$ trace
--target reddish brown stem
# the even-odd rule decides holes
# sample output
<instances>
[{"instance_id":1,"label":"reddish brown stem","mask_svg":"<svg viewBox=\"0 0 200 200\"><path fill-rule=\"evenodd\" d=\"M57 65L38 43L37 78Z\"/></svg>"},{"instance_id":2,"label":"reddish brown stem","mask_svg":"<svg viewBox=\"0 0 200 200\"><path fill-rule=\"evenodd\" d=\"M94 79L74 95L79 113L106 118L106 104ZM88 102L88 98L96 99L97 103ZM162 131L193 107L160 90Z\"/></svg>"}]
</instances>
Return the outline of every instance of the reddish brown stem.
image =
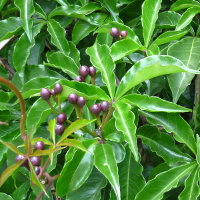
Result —
<instances>
[{"instance_id":1,"label":"reddish brown stem","mask_svg":"<svg viewBox=\"0 0 200 200\"><path fill-rule=\"evenodd\" d=\"M50 160L50 158L49 156L46 162L42 168L41 167L40 174L38 176L38 181L42 175L43 175L46 168Z\"/></svg>"}]
</instances>

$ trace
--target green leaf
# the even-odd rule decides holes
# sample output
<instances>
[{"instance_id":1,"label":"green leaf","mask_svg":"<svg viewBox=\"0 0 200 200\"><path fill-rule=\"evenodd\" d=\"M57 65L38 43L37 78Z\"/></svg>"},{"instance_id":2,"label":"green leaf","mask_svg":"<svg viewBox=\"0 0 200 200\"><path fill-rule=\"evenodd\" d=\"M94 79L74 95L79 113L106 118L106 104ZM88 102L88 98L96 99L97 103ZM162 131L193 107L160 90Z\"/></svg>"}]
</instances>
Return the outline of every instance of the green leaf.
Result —
<instances>
[{"instance_id":1,"label":"green leaf","mask_svg":"<svg viewBox=\"0 0 200 200\"><path fill-rule=\"evenodd\" d=\"M47 15L46 14L39 4L35 2L34 1L35 12L39 15L44 19L47 19Z\"/></svg>"},{"instance_id":2,"label":"green leaf","mask_svg":"<svg viewBox=\"0 0 200 200\"><path fill-rule=\"evenodd\" d=\"M160 54L160 50L157 44L153 43L152 43L147 50L146 54L147 52L147 56L158 55Z\"/></svg>"},{"instance_id":3,"label":"green leaf","mask_svg":"<svg viewBox=\"0 0 200 200\"><path fill-rule=\"evenodd\" d=\"M51 36L51 40L52 44L53 44L61 51L66 55L69 55L70 50L69 47L68 41L67 41L65 36L66 32L64 28L62 28L60 24L56 21L53 19L52 19L48 21L47 26L48 24L48 29L47 29Z\"/></svg>"},{"instance_id":4,"label":"green leaf","mask_svg":"<svg viewBox=\"0 0 200 200\"><path fill-rule=\"evenodd\" d=\"M200 73L198 71L187 68L181 61L171 56L159 56L155 55L153 56L147 57L141 60L134 65L130 68L122 79L120 83L116 92L116 96L115 97L117 101L121 96L122 96L129 90L140 83L146 80L159 76L166 74L182 72Z\"/></svg>"},{"instance_id":5,"label":"green leaf","mask_svg":"<svg viewBox=\"0 0 200 200\"><path fill-rule=\"evenodd\" d=\"M55 144L55 133L56 119L53 119L49 121L48 130L50 132L51 136L52 139L54 144Z\"/></svg>"},{"instance_id":6,"label":"green leaf","mask_svg":"<svg viewBox=\"0 0 200 200\"><path fill-rule=\"evenodd\" d=\"M54 148L50 148L50 149L45 150L47 149L43 150L37 150L33 153L29 156L40 156L49 155L58 151L64 148L56 148L58 149Z\"/></svg>"},{"instance_id":7,"label":"green leaf","mask_svg":"<svg viewBox=\"0 0 200 200\"><path fill-rule=\"evenodd\" d=\"M199 167L195 167L197 168L194 168L190 175L188 177L185 182L185 187L184 189L179 196L179 200L193 200L197 199L198 195L199 197L200 192L199 185L198 186L199 176Z\"/></svg>"},{"instance_id":8,"label":"green leaf","mask_svg":"<svg viewBox=\"0 0 200 200\"><path fill-rule=\"evenodd\" d=\"M120 131L124 134L125 140L128 143L131 150L134 156L136 161L140 160L139 159L138 154L137 142L136 133L136 127L134 123L135 117L134 113L131 110L130 112L130 107L126 104L122 102L119 101L113 105L115 107L114 116L114 117L116 120L115 124L118 131Z\"/></svg>"},{"instance_id":9,"label":"green leaf","mask_svg":"<svg viewBox=\"0 0 200 200\"><path fill-rule=\"evenodd\" d=\"M73 78L76 78L74 77L78 76L78 67L77 65L71 57L65 55L64 53L60 52L55 52L53 53L47 54L47 59L49 63L47 65L55 68L60 69L64 72L66 73Z\"/></svg>"},{"instance_id":10,"label":"green leaf","mask_svg":"<svg viewBox=\"0 0 200 200\"><path fill-rule=\"evenodd\" d=\"M95 121L96 121L96 119L90 120L84 119L81 119L77 120L70 125L70 126L66 128L59 141L58 144L60 143L68 137L69 135L83 127Z\"/></svg>"},{"instance_id":11,"label":"green leaf","mask_svg":"<svg viewBox=\"0 0 200 200\"><path fill-rule=\"evenodd\" d=\"M147 125L140 127L137 131L137 137L141 138L144 144L145 144L150 147L152 151L156 153L158 156L162 157L165 162L170 166L174 166L176 163L181 162L191 162L193 159L187 154L180 151L175 144L175 143L171 136L163 132L160 132L157 127L148 125Z\"/></svg>"},{"instance_id":12,"label":"green leaf","mask_svg":"<svg viewBox=\"0 0 200 200\"><path fill-rule=\"evenodd\" d=\"M15 4L19 10L20 12L20 17L23 23L23 27L30 42L32 41L32 33L33 19L31 18L34 13L34 9L33 2L32 0L28 1L29 0L15 0Z\"/></svg>"},{"instance_id":13,"label":"green leaf","mask_svg":"<svg viewBox=\"0 0 200 200\"><path fill-rule=\"evenodd\" d=\"M168 55L172 56L178 59L184 63L188 68L197 70L199 69L200 49L200 39L198 38L186 37L188 38L184 38L176 43L169 47L168 51ZM190 73L180 73L176 74L170 75L168 77L169 85L173 95L173 102L177 102L181 94L185 91L186 87L190 84L193 79L195 75Z\"/></svg>"},{"instance_id":14,"label":"green leaf","mask_svg":"<svg viewBox=\"0 0 200 200\"><path fill-rule=\"evenodd\" d=\"M143 168L141 164L135 161L135 160L128 146L126 148L126 156L123 162L119 164L119 176L121 195L121 199L125 200L133 200L138 192L143 188L145 184L145 180L142 174L143 170Z\"/></svg>"},{"instance_id":15,"label":"green leaf","mask_svg":"<svg viewBox=\"0 0 200 200\"><path fill-rule=\"evenodd\" d=\"M102 45L105 44L109 46L112 44L113 38L110 34L111 33L100 33L98 34L96 39L98 43Z\"/></svg>"},{"instance_id":16,"label":"green leaf","mask_svg":"<svg viewBox=\"0 0 200 200\"><path fill-rule=\"evenodd\" d=\"M5 200L14 200L12 197L7 194L3 193L0 193L0 199Z\"/></svg>"},{"instance_id":17,"label":"green leaf","mask_svg":"<svg viewBox=\"0 0 200 200\"><path fill-rule=\"evenodd\" d=\"M11 37L12 36L18 31L21 29L22 23L20 18L16 17L10 17L10 18L3 20L0 21L0 41L4 40Z\"/></svg>"},{"instance_id":18,"label":"green leaf","mask_svg":"<svg viewBox=\"0 0 200 200\"><path fill-rule=\"evenodd\" d=\"M24 154L20 152L13 144L6 142L5 142L1 140L0 142L10 149L12 151L17 154L23 155Z\"/></svg>"},{"instance_id":19,"label":"green leaf","mask_svg":"<svg viewBox=\"0 0 200 200\"><path fill-rule=\"evenodd\" d=\"M114 43L113 44L111 47L111 54L113 61L115 61L119 60L124 57L140 49L142 47L137 44L139 43L137 43L131 39L127 38L122 40L121 40Z\"/></svg>"},{"instance_id":20,"label":"green leaf","mask_svg":"<svg viewBox=\"0 0 200 200\"><path fill-rule=\"evenodd\" d=\"M89 176L93 168L93 156L92 154L88 152L84 152L80 150L77 150L74 154L72 158L67 162L65 164L57 181L56 187L56 191L57 195L62 196L64 196L70 192L76 190L82 186ZM88 150L93 152L94 146L94 140L88 140L83 143L86 147Z\"/></svg>"},{"instance_id":21,"label":"green leaf","mask_svg":"<svg viewBox=\"0 0 200 200\"><path fill-rule=\"evenodd\" d=\"M4 184L9 177L13 174L16 169L17 171L17 167L18 169L21 165L25 160L25 159L18 161L17 163L5 169L2 173L0 177L0 187Z\"/></svg>"},{"instance_id":22,"label":"green leaf","mask_svg":"<svg viewBox=\"0 0 200 200\"><path fill-rule=\"evenodd\" d=\"M3 7L4 7L8 0L1 0L0 3L0 11L1 11Z\"/></svg>"},{"instance_id":23,"label":"green leaf","mask_svg":"<svg viewBox=\"0 0 200 200\"><path fill-rule=\"evenodd\" d=\"M174 113L150 113L143 111L139 111L140 114L146 117L149 122L155 125L160 125L169 133L173 132L175 138L178 142L186 144L191 150L195 155L197 151L196 149L197 149L194 137L194 134L191 128L187 122L179 115Z\"/></svg>"},{"instance_id":24,"label":"green leaf","mask_svg":"<svg viewBox=\"0 0 200 200\"><path fill-rule=\"evenodd\" d=\"M28 190L29 192L30 185L30 181L28 180L22 184L12 193L12 198L13 196L14 200L25 200L27 196Z\"/></svg>"},{"instance_id":25,"label":"green leaf","mask_svg":"<svg viewBox=\"0 0 200 200\"><path fill-rule=\"evenodd\" d=\"M151 96L138 94L131 94L123 97L121 100L122 101L131 105L139 107L141 110L145 110L151 112L169 112L167 113L174 112L191 112L191 109L185 108L181 106L168 101L162 99L158 97Z\"/></svg>"},{"instance_id":26,"label":"green leaf","mask_svg":"<svg viewBox=\"0 0 200 200\"><path fill-rule=\"evenodd\" d=\"M193 8L188 8L187 11L185 11L178 22L177 27L176 25L176 29L177 31L182 29L186 27L188 25L189 25L193 18L194 17L199 13L200 13L200 7L191 7Z\"/></svg>"},{"instance_id":27,"label":"green leaf","mask_svg":"<svg viewBox=\"0 0 200 200\"><path fill-rule=\"evenodd\" d=\"M196 2L198 1L190 0L177 0L176 2L172 4L170 10L175 11L181 10L186 8L195 7L200 7L200 3Z\"/></svg>"},{"instance_id":28,"label":"green leaf","mask_svg":"<svg viewBox=\"0 0 200 200\"><path fill-rule=\"evenodd\" d=\"M100 200L101 198L101 189L105 187L107 182L104 176L100 173L94 168L94 169L90 175L90 176L82 186L77 190L73 192L71 192L67 195L66 200L78 200L76 199L83 200Z\"/></svg>"},{"instance_id":29,"label":"green leaf","mask_svg":"<svg viewBox=\"0 0 200 200\"><path fill-rule=\"evenodd\" d=\"M177 186L179 180L192 170L193 170L196 165L194 164L196 163L190 163L188 164L183 165L176 167L175 167L165 172L163 172L159 174L153 179L148 182L145 186L137 195L135 199L136 200L161 200L163 196L164 193Z\"/></svg>"},{"instance_id":30,"label":"green leaf","mask_svg":"<svg viewBox=\"0 0 200 200\"><path fill-rule=\"evenodd\" d=\"M94 153L94 164L97 169L108 179L110 183L114 190L118 200L121 200L120 193L120 188L119 181L117 164L116 162L114 153L111 146L108 144L100 144L96 146Z\"/></svg>"},{"instance_id":31,"label":"green leaf","mask_svg":"<svg viewBox=\"0 0 200 200\"><path fill-rule=\"evenodd\" d=\"M90 57L92 64L101 71L102 77L103 82L105 83L108 89L110 95L112 99L113 99L115 91L115 86L116 82L114 73L113 72L115 66L111 56L110 57L110 52L108 47L105 45L100 45L97 43L95 43L95 45L87 49L86 52Z\"/></svg>"},{"instance_id":32,"label":"green leaf","mask_svg":"<svg viewBox=\"0 0 200 200\"><path fill-rule=\"evenodd\" d=\"M200 139L199 135L196 135L197 145L197 152L196 159L198 164L200 165Z\"/></svg>"},{"instance_id":33,"label":"green leaf","mask_svg":"<svg viewBox=\"0 0 200 200\"><path fill-rule=\"evenodd\" d=\"M39 137L31 139L32 146L33 145L37 142L39 141L43 141L45 145L53 145L53 143L46 139L44 138Z\"/></svg>"},{"instance_id":34,"label":"green leaf","mask_svg":"<svg viewBox=\"0 0 200 200\"><path fill-rule=\"evenodd\" d=\"M78 42L80 41L88 35L90 35L88 34L96 29L96 26L92 25L89 23L88 22L79 20L75 25L72 32L72 41L76 44L80 43Z\"/></svg>"},{"instance_id":35,"label":"green leaf","mask_svg":"<svg viewBox=\"0 0 200 200\"><path fill-rule=\"evenodd\" d=\"M155 24L158 17L158 13L161 7L161 4L162 0L145 0L142 7L142 18L143 34L145 46L148 47L150 41L152 37L154 29L155 29Z\"/></svg>"},{"instance_id":36,"label":"green leaf","mask_svg":"<svg viewBox=\"0 0 200 200\"><path fill-rule=\"evenodd\" d=\"M79 50L78 50L73 42L69 41L70 51L69 57L71 57L77 65L78 66L80 66L80 54Z\"/></svg>"}]
</instances>

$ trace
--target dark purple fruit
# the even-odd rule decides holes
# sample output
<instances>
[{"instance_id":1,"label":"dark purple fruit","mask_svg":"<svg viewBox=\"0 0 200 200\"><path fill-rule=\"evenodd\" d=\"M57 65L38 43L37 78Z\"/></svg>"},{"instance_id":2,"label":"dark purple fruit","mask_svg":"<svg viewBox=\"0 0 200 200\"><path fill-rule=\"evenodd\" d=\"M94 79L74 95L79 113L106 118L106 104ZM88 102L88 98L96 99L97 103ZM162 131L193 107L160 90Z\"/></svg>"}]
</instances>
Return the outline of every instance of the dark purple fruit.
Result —
<instances>
[{"instance_id":1,"label":"dark purple fruit","mask_svg":"<svg viewBox=\"0 0 200 200\"><path fill-rule=\"evenodd\" d=\"M100 105L101 109L103 112L107 112L109 105L109 104L107 101L103 101Z\"/></svg>"},{"instance_id":2,"label":"dark purple fruit","mask_svg":"<svg viewBox=\"0 0 200 200\"><path fill-rule=\"evenodd\" d=\"M56 94L53 88L51 91L51 95L55 96Z\"/></svg>"},{"instance_id":3,"label":"dark purple fruit","mask_svg":"<svg viewBox=\"0 0 200 200\"><path fill-rule=\"evenodd\" d=\"M120 30L119 32L118 28L114 27L112 29L111 27L110 33L112 37L117 38L120 36Z\"/></svg>"},{"instance_id":4,"label":"dark purple fruit","mask_svg":"<svg viewBox=\"0 0 200 200\"><path fill-rule=\"evenodd\" d=\"M80 105L78 106L82 108L84 106L86 101L84 97L78 97L77 104Z\"/></svg>"},{"instance_id":5,"label":"dark purple fruit","mask_svg":"<svg viewBox=\"0 0 200 200\"><path fill-rule=\"evenodd\" d=\"M67 119L67 117L65 113L60 113L56 118L56 122L60 124L64 123Z\"/></svg>"},{"instance_id":6,"label":"dark purple fruit","mask_svg":"<svg viewBox=\"0 0 200 200\"><path fill-rule=\"evenodd\" d=\"M93 114L98 115L100 113L101 109L100 105L98 104L94 104L90 107L92 108L90 109Z\"/></svg>"},{"instance_id":7,"label":"dark purple fruit","mask_svg":"<svg viewBox=\"0 0 200 200\"><path fill-rule=\"evenodd\" d=\"M61 84L57 83L56 85L55 83L54 90L55 94L60 94L62 92L63 88Z\"/></svg>"},{"instance_id":8,"label":"dark purple fruit","mask_svg":"<svg viewBox=\"0 0 200 200\"><path fill-rule=\"evenodd\" d=\"M24 156L19 154L19 155L16 156L15 160L16 164L17 162L24 159L25 157ZM27 159L20 165L23 166L28 166L28 160Z\"/></svg>"},{"instance_id":9,"label":"dark purple fruit","mask_svg":"<svg viewBox=\"0 0 200 200\"><path fill-rule=\"evenodd\" d=\"M124 31L120 31L122 32L120 33L123 39L124 38L127 36L127 31L123 30Z\"/></svg>"},{"instance_id":10,"label":"dark purple fruit","mask_svg":"<svg viewBox=\"0 0 200 200\"><path fill-rule=\"evenodd\" d=\"M38 175L39 175L40 171L40 167L36 166L35 169L35 174Z\"/></svg>"},{"instance_id":11,"label":"dark purple fruit","mask_svg":"<svg viewBox=\"0 0 200 200\"><path fill-rule=\"evenodd\" d=\"M69 94L68 99L68 101L72 104L76 104L78 99L78 95L74 93L70 93L72 94Z\"/></svg>"},{"instance_id":12,"label":"dark purple fruit","mask_svg":"<svg viewBox=\"0 0 200 200\"><path fill-rule=\"evenodd\" d=\"M56 134L61 135L62 135L65 129L64 125L62 124L56 124L55 131Z\"/></svg>"},{"instance_id":13,"label":"dark purple fruit","mask_svg":"<svg viewBox=\"0 0 200 200\"><path fill-rule=\"evenodd\" d=\"M39 166L41 162L41 161L40 157L34 156L30 158L30 160L33 166Z\"/></svg>"},{"instance_id":14,"label":"dark purple fruit","mask_svg":"<svg viewBox=\"0 0 200 200\"><path fill-rule=\"evenodd\" d=\"M86 65L82 65L79 69L79 73L82 77L86 77L89 73L89 69Z\"/></svg>"},{"instance_id":15,"label":"dark purple fruit","mask_svg":"<svg viewBox=\"0 0 200 200\"><path fill-rule=\"evenodd\" d=\"M35 150L43 150L44 148L44 142L42 141L37 141L35 144Z\"/></svg>"},{"instance_id":16,"label":"dark purple fruit","mask_svg":"<svg viewBox=\"0 0 200 200\"><path fill-rule=\"evenodd\" d=\"M80 76L78 76L74 79L79 82L83 82L84 81L82 77Z\"/></svg>"},{"instance_id":17,"label":"dark purple fruit","mask_svg":"<svg viewBox=\"0 0 200 200\"><path fill-rule=\"evenodd\" d=\"M42 99L46 100L50 100L49 99L51 95L51 91L50 93L49 89L46 88L42 88L40 94L42 98Z\"/></svg>"},{"instance_id":18,"label":"dark purple fruit","mask_svg":"<svg viewBox=\"0 0 200 200\"><path fill-rule=\"evenodd\" d=\"M96 70L94 66L90 66L92 67L89 67L89 73L91 77L94 77L96 74Z\"/></svg>"}]
</instances>

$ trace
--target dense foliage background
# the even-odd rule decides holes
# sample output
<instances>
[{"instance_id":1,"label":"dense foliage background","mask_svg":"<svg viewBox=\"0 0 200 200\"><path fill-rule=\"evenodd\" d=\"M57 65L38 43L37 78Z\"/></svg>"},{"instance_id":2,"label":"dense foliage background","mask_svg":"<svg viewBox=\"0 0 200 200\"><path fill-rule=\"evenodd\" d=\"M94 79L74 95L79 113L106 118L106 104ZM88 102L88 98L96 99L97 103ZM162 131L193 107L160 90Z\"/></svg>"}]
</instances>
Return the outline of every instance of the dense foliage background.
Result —
<instances>
[{"instance_id":1,"label":"dense foliage background","mask_svg":"<svg viewBox=\"0 0 200 200\"><path fill-rule=\"evenodd\" d=\"M200 2L191 0L51 0L0 0L0 160L0 199L8 200L39 199L94 200L156 200L163 199L196 200L200 194L199 184L200 144L199 132L200 128L200 74L199 70L200 66L200 24ZM47 99L41 98L40 93L42 88L55 89L56 82L62 85L62 92ZM61 137L57 133L58 119L56 119L59 113L64 113L68 116L63 123L65 130ZM96 75L84 77L79 71L81 65L94 66L96 70ZM85 98L86 104L82 107L78 103L73 104L68 97L73 93ZM109 102L109 108L100 112L91 110L92 105L102 103ZM32 158L36 156L41 160L39 176ZM39 150L34 146L39 140L45 143L45 149ZM23 99L19 100L21 94L25 102L26 120L23 109ZM120 32L115 35L109 33L116 27ZM17 155L21 155L20 159L15 160ZM20 166L26 161L26 167ZM123 30L125 34L119 35Z\"/></svg>"}]
</instances>

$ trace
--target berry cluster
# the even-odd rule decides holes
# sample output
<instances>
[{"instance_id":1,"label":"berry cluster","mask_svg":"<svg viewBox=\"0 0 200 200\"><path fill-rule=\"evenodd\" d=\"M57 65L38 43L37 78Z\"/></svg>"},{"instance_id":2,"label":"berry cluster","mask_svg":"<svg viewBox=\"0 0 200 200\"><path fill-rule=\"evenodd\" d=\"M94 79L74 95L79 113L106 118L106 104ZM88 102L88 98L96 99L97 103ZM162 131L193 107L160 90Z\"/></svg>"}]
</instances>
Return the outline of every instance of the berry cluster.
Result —
<instances>
[{"instance_id":1,"label":"berry cluster","mask_svg":"<svg viewBox=\"0 0 200 200\"><path fill-rule=\"evenodd\" d=\"M60 113L56 118L56 120L55 133L59 135L62 135L65 129L64 123L67 119L67 117L65 113Z\"/></svg>"},{"instance_id":2,"label":"berry cluster","mask_svg":"<svg viewBox=\"0 0 200 200\"><path fill-rule=\"evenodd\" d=\"M106 101L104 101L100 104L93 104L90 109L90 110L93 114L98 115L102 110L104 114L105 113L106 113L108 109L109 105L110 104Z\"/></svg>"},{"instance_id":3,"label":"berry cluster","mask_svg":"<svg viewBox=\"0 0 200 200\"><path fill-rule=\"evenodd\" d=\"M110 32L111 36L117 39L118 40L120 40L120 34L122 38L126 38L127 34L127 31L123 30L120 32L118 28L114 27L112 28L111 28Z\"/></svg>"}]
</instances>

